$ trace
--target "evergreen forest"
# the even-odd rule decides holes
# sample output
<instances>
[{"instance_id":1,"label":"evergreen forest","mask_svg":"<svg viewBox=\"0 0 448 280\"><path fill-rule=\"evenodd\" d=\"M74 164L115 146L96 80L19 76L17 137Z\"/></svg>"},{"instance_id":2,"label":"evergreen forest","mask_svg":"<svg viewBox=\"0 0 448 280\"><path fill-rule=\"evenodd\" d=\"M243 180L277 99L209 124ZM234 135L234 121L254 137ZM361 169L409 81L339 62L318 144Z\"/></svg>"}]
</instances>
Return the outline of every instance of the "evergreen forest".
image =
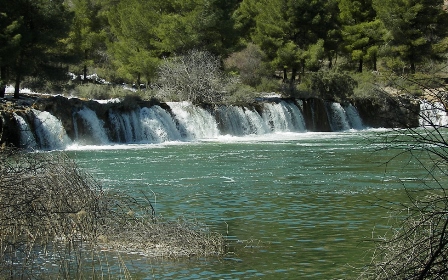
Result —
<instances>
[{"instance_id":1,"label":"evergreen forest","mask_svg":"<svg viewBox=\"0 0 448 280\"><path fill-rule=\"evenodd\" d=\"M237 81L240 95L253 91L295 91L319 87L319 81L324 81L324 88L333 80L344 81L343 87L354 87L353 75L390 72L409 75L426 74L443 67L448 48L448 15L444 0L162 0L0 0L0 96L4 96L6 84L15 87L15 97L19 97L19 89L25 86L46 91L63 92L87 83L107 81L115 85L129 84L138 90L147 90L159 86L174 76L181 77L181 71L193 67L204 67L195 73L200 81L206 73L216 71L220 76L219 83L226 84L228 80ZM208 60L206 65L198 65L200 59ZM97 75L103 79L92 80L92 74Z\"/></svg>"}]
</instances>

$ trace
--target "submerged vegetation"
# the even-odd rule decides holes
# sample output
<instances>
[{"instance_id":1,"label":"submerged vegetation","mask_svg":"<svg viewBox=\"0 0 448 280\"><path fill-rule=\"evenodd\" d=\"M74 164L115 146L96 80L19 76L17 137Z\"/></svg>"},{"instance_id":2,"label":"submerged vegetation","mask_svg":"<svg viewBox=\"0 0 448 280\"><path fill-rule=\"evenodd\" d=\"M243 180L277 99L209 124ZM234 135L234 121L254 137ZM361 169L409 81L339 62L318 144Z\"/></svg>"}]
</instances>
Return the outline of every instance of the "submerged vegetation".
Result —
<instances>
[{"instance_id":1,"label":"submerged vegetation","mask_svg":"<svg viewBox=\"0 0 448 280\"><path fill-rule=\"evenodd\" d=\"M3 148L0 152L0 202L1 206L0 219L0 278L43 278L56 275L64 279L87 278L97 275L107 275L117 277L115 269L119 269L126 279L126 263L117 261L116 255L132 253L150 257L169 257L222 255L224 248L224 242L222 236L209 230L206 226L198 222L185 220L169 221L157 216L150 200L143 195L141 199L130 197L120 193L105 190L90 176L78 168L74 162L63 153L26 153L13 149Z\"/></svg>"}]
</instances>

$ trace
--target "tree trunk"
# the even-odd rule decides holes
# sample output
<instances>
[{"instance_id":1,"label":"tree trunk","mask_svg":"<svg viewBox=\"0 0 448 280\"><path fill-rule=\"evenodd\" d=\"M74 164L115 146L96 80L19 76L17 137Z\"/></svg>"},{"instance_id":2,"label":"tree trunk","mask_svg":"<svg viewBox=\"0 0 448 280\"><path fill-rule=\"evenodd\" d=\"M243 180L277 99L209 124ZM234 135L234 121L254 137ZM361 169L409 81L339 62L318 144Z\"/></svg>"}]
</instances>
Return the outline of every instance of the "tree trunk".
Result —
<instances>
[{"instance_id":1,"label":"tree trunk","mask_svg":"<svg viewBox=\"0 0 448 280\"><path fill-rule=\"evenodd\" d=\"M377 56L378 55L374 54L373 59L373 70L376 71L377 71Z\"/></svg>"},{"instance_id":2,"label":"tree trunk","mask_svg":"<svg viewBox=\"0 0 448 280\"><path fill-rule=\"evenodd\" d=\"M20 97L20 85L22 78L23 60L23 53L20 53L17 62L15 72L16 72L15 81L14 94L14 98L17 99Z\"/></svg>"},{"instance_id":3,"label":"tree trunk","mask_svg":"<svg viewBox=\"0 0 448 280\"><path fill-rule=\"evenodd\" d=\"M138 73L137 78L137 89L140 90L141 88L140 89L141 81L141 75L142 74Z\"/></svg>"},{"instance_id":4,"label":"tree trunk","mask_svg":"<svg viewBox=\"0 0 448 280\"><path fill-rule=\"evenodd\" d=\"M296 68L292 68L292 72L291 77L290 84L293 85L296 79L297 71L297 69Z\"/></svg>"},{"instance_id":5,"label":"tree trunk","mask_svg":"<svg viewBox=\"0 0 448 280\"><path fill-rule=\"evenodd\" d=\"M285 82L288 80L287 75L287 68L285 67L283 67L283 78L282 78L284 83Z\"/></svg>"},{"instance_id":6,"label":"tree trunk","mask_svg":"<svg viewBox=\"0 0 448 280\"><path fill-rule=\"evenodd\" d=\"M14 93L14 97L15 99L19 99L20 97L20 89L21 77L20 73L17 73L15 81Z\"/></svg>"},{"instance_id":7,"label":"tree trunk","mask_svg":"<svg viewBox=\"0 0 448 280\"><path fill-rule=\"evenodd\" d=\"M413 61L411 61L410 64L410 68L411 74L415 74L416 70L415 62Z\"/></svg>"},{"instance_id":8,"label":"tree trunk","mask_svg":"<svg viewBox=\"0 0 448 280\"><path fill-rule=\"evenodd\" d=\"M6 86L6 67L4 66L3 65L0 69L0 98L4 98L5 94Z\"/></svg>"},{"instance_id":9,"label":"tree trunk","mask_svg":"<svg viewBox=\"0 0 448 280\"><path fill-rule=\"evenodd\" d=\"M359 62L358 68L358 72L361 73L363 72L363 59L360 59Z\"/></svg>"},{"instance_id":10,"label":"tree trunk","mask_svg":"<svg viewBox=\"0 0 448 280\"><path fill-rule=\"evenodd\" d=\"M84 64L83 69L83 82L87 82L87 65Z\"/></svg>"},{"instance_id":11,"label":"tree trunk","mask_svg":"<svg viewBox=\"0 0 448 280\"><path fill-rule=\"evenodd\" d=\"M85 61L83 68L83 81L86 82L87 82L87 65ZM87 62L88 54L88 50L85 50L84 53L84 58Z\"/></svg>"}]
</instances>

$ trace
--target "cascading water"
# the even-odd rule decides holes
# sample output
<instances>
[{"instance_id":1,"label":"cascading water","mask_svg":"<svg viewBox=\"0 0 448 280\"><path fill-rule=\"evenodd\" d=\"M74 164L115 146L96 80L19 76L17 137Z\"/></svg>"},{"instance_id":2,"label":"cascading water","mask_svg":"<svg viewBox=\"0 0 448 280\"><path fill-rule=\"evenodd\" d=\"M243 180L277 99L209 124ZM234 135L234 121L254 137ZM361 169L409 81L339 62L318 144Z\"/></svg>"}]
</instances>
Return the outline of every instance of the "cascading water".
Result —
<instances>
[{"instance_id":1,"label":"cascading water","mask_svg":"<svg viewBox=\"0 0 448 280\"><path fill-rule=\"evenodd\" d=\"M63 149L67 146L72 142L67 135L65 130L60 120L59 120L48 112L44 111L32 110L34 117L34 123L36 136L36 140L40 149L49 150L59 149Z\"/></svg>"},{"instance_id":2,"label":"cascading water","mask_svg":"<svg viewBox=\"0 0 448 280\"><path fill-rule=\"evenodd\" d=\"M142 132L146 141L152 143L160 143L168 141L175 141L182 140L182 137L176 126L176 124L171 115L159 106L156 105L149 108L143 108L140 110L141 126L143 131Z\"/></svg>"},{"instance_id":3,"label":"cascading water","mask_svg":"<svg viewBox=\"0 0 448 280\"><path fill-rule=\"evenodd\" d=\"M166 104L168 104L176 119L179 125L179 129L182 135L185 135L186 140L193 140L209 138L215 138L220 135L215 118L207 111L199 107L195 106L188 102L170 102Z\"/></svg>"},{"instance_id":4,"label":"cascading water","mask_svg":"<svg viewBox=\"0 0 448 280\"><path fill-rule=\"evenodd\" d=\"M77 120L79 116L82 121L84 126L91 137L93 141L93 144L98 144L102 145L110 143L108 137L104 127L104 122L98 119L96 113L92 110L86 107L83 108L83 109L77 112L74 116L75 122L74 120L75 128L75 136L77 141L82 141L79 136L79 131L76 119Z\"/></svg>"},{"instance_id":5,"label":"cascading water","mask_svg":"<svg viewBox=\"0 0 448 280\"><path fill-rule=\"evenodd\" d=\"M332 131L341 131L348 130L351 128L345 111L341 104L334 102L329 102L331 103L327 103L327 110Z\"/></svg>"},{"instance_id":6,"label":"cascading water","mask_svg":"<svg viewBox=\"0 0 448 280\"><path fill-rule=\"evenodd\" d=\"M34 135L31 130L28 123L26 122L24 118L14 113L14 117L17 122L20 129L20 146L26 148L33 149L37 149L38 145L34 136Z\"/></svg>"},{"instance_id":7,"label":"cascading water","mask_svg":"<svg viewBox=\"0 0 448 280\"><path fill-rule=\"evenodd\" d=\"M109 111L109 119L115 132L117 141L123 143L135 143L143 141L144 139L142 132L142 129L140 117L140 109L136 110L129 112L121 112Z\"/></svg>"},{"instance_id":8,"label":"cascading water","mask_svg":"<svg viewBox=\"0 0 448 280\"><path fill-rule=\"evenodd\" d=\"M357 109L351 104L349 104L343 109L345 109L346 115L349 122L351 128L358 130L361 130L365 128L365 127L359 114Z\"/></svg>"},{"instance_id":9,"label":"cascading water","mask_svg":"<svg viewBox=\"0 0 448 280\"><path fill-rule=\"evenodd\" d=\"M279 103L265 103L262 116L266 123L271 127L272 131L277 132L300 131L306 131L304 119L298 107L290 104L284 101L280 101Z\"/></svg>"},{"instance_id":10,"label":"cascading water","mask_svg":"<svg viewBox=\"0 0 448 280\"><path fill-rule=\"evenodd\" d=\"M171 102L166 104L171 108L167 110L157 105L135 109L130 111L124 111L113 109L109 109L107 117L104 121L98 118L97 113L86 106L73 114L73 128L75 140L80 144L106 145L116 143L161 143L169 141L186 141L216 138L221 135L227 134L235 136L258 135L280 132L306 132L305 121L300 107L305 105L279 99L274 102L261 103L256 109L238 106L221 106L214 109L213 114L202 108L187 102ZM49 113L32 110L33 125L29 126L23 118L18 115L14 117L21 128L21 135L23 146L41 149L62 149L73 142L68 137L60 121ZM362 129L363 126L355 107L348 105L345 109L338 103L327 103L327 110L333 131L347 130L351 128ZM33 134L30 130L30 126L35 130Z\"/></svg>"},{"instance_id":11,"label":"cascading water","mask_svg":"<svg viewBox=\"0 0 448 280\"><path fill-rule=\"evenodd\" d=\"M222 134L228 134L232 135L239 136L254 134L264 134L270 132L269 128L266 124L261 116L255 111L253 111L245 107L231 106L221 106L215 111L220 121L221 129Z\"/></svg>"},{"instance_id":12,"label":"cascading water","mask_svg":"<svg viewBox=\"0 0 448 280\"><path fill-rule=\"evenodd\" d=\"M448 120L447 111L445 107L442 103L438 102L433 102L433 103L426 101L422 101L420 104L420 117L419 122L420 126L427 126L438 127L442 126L444 127L448 126Z\"/></svg>"}]
</instances>

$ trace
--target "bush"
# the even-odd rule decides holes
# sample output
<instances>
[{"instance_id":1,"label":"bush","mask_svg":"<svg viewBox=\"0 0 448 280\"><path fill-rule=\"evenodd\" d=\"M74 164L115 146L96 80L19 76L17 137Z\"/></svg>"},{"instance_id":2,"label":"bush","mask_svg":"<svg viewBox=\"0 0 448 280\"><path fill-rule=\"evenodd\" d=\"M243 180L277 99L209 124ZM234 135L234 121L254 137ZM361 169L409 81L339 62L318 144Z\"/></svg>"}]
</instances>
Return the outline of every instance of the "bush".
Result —
<instances>
[{"instance_id":1,"label":"bush","mask_svg":"<svg viewBox=\"0 0 448 280\"><path fill-rule=\"evenodd\" d=\"M77 85L70 93L73 96L84 99L91 100L105 100L117 98L122 100L128 96L137 96L143 100L149 100L154 96L154 92L150 89L144 90L134 90L126 88L122 86L91 84Z\"/></svg>"},{"instance_id":2,"label":"bush","mask_svg":"<svg viewBox=\"0 0 448 280\"><path fill-rule=\"evenodd\" d=\"M163 100L179 101L182 100L189 101L195 104L207 103L212 104L221 102L227 93L223 90L232 80L228 78L220 68L220 60L209 52L193 50L184 55L166 59L159 68L157 81L158 89L157 97Z\"/></svg>"},{"instance_id":3,"label":"bush","mask_svg":"<svg viewBox=\"0 0 448 280\"><path fill-rule=\"evenodd\" d=\"M240 105L244 106L251 103L255 102L256 98L259 97L259 93L256 92L254 88L250 87L250 86L239 83L232 83L226 90L230 93L224 97L222 101L223 104L234 105Z\"/></svg>"},{"instance_id":4,"label":"bush","mask_svg":"<svg viewBox=\"0 0 448 280\"><path fill-rule=\"evenodd\" d=\"M348 99L348 97L352 96L357 85L357 83L349 74L345 73L330 71L320 71L318 72L314 72L309 75L305 84L307 84L309 89L316 95L314 96L327 100L334 100L340 102Z\"/></svg>"},{"instance_id":5,"label":"bush","mask_svg":"<svg viewBox=\"0 0 448 280\"><path fill-rule=\"evenodd\" d=\"M269 70L266 65L263 61L264 55L260 48L256 45L251 43L243 50L232 54L224 61L225 69L232 71L237 71L239 74L240 80L243 84L248 85L252 87L256 87L260 85L263 79L268 76Z\"/></svg>"},{"instance_id":6,"label":"bush","mask_svg":"<svg viewBox=\"0 0 448 280\"><path fill-rule=\"evenodd\" d=\"M114 278L118 277L115 270L109 270L110 264L120 267L124 265L110 256L131 250L149 256L168 256L175 257L184 256L222 254L224 246L222 236L209 231L203 224L182 220L171 222L158 218L149 199L144 196L136 198L117 192L105 192L97 182L78 168L74 162L62 153L26 153L16 150L2 148L0 152L0 238L0 279L61 278L70 279L93 278L97 272L102 277L112 273ZM130 273L125 266L123 268L124 273Z\"/></svg>"}]
</instances>

